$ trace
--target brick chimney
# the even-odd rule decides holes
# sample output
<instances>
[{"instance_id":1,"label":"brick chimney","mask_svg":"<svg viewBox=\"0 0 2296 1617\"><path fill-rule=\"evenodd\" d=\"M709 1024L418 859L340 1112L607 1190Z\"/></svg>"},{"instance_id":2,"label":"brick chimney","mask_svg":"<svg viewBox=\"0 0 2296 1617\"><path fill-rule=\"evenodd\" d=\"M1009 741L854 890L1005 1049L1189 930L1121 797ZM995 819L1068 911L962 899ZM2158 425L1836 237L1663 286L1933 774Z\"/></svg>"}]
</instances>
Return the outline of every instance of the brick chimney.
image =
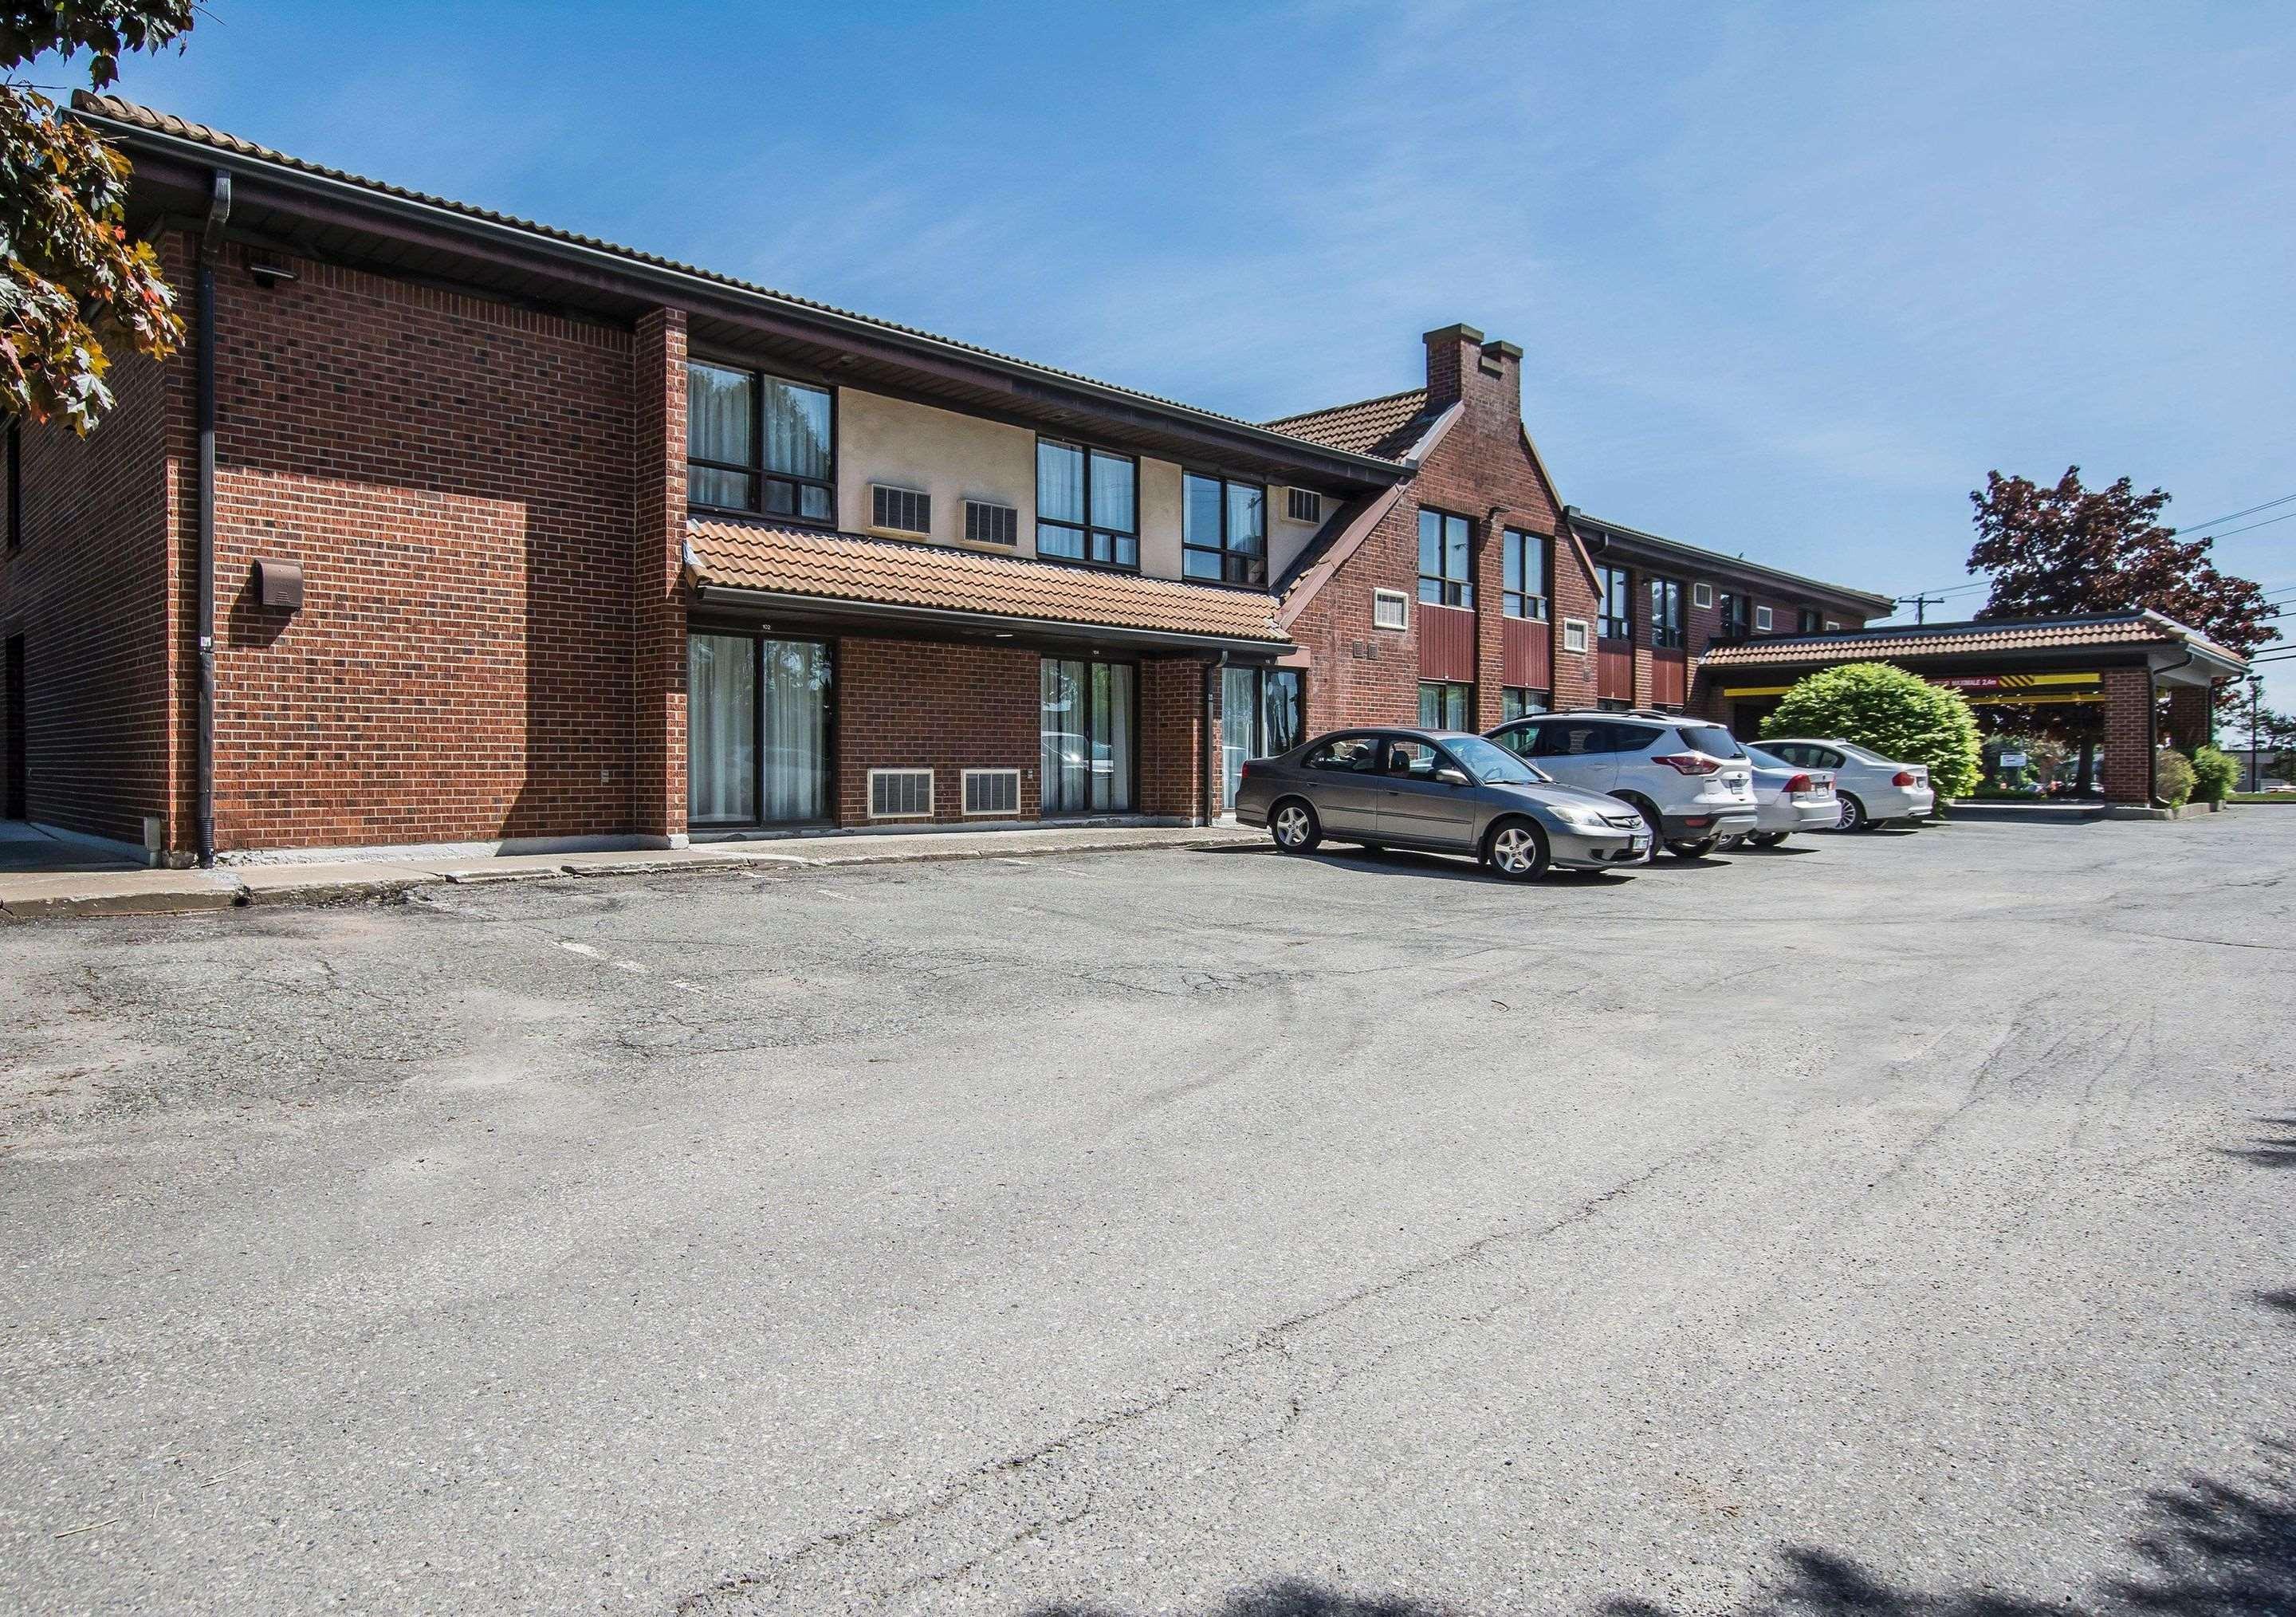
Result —
<instances>
[{"instance_id":1,"label":"brick chimney","mask_svg":"<svg viewBox=\"0 0 2296 1617\"><path fill-rule=\"evenodd\" d=\"M1487 341L1482 332L1460 323L1424 333L1430 406L1438 408L1464 398L1470 418L1496 429L1511 431L1519 426L1521 416L1520 364L1523 350L1510 341Z\"/></svg>"}]
</instances>

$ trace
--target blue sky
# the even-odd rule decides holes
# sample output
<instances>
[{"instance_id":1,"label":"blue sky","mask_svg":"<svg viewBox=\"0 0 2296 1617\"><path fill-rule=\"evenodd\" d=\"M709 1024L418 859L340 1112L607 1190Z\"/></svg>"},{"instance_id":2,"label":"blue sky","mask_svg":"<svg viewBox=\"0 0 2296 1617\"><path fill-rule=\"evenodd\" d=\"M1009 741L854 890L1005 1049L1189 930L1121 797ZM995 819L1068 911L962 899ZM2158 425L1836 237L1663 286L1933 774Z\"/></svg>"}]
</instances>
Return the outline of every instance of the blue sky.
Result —
<instances>
[{"instance_id":1,"label":"blue sky","mask_svg":"<svg viewBox=\"0 0 2296 1617\"><path fill-rule=\"evenodd\" d=\"M2296 8L2261 4L377 4L209 0L187 54L129 66L123 93L305 157L529 216L1251 419L1414 386L1422 330L1461 319L1525 348L1525 413L1570 504L1641 527L1889 593L1964 586L1971 490L1990 468L2053 479L2068 464L2170 489L2181 526L2296 493ZM2296 520L2226 537L2218 559L2296 603ZM2296 662L2267 699L2296 706ZM1964 616L1983 597L1968 593L1931 615Z\"/></svg>"}]
</instances>

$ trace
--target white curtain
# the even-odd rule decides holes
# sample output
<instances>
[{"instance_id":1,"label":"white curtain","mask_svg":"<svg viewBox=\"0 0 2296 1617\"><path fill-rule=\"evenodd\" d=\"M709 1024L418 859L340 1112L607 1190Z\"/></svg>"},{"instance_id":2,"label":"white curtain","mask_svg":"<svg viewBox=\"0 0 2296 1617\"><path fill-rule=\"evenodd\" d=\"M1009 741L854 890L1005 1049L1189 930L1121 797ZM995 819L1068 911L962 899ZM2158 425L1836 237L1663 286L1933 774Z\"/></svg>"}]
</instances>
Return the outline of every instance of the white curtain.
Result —
<instances>
[{"instance_id":1,"label":"white curtain","mask_svg":"<svg viewBox=\"0 0 2296 1617\"><path fill-rule=\"evenodd\" d=\"M1224 672L1221 709L1221 744L1223 766L1223 808L1233 806L1240 783L1242 763L1248 759L1261 755L1258 733L1258 672L1254 669L1230 667Z\"/></svg>"},{"instance_id":2,"label":"white curtain","mask_svg":"<svg viewBox=\"0 0 2296 1617\"><path fill-rule=\"evenodd\" d=\"M689 817L696 823L750 822L757 817L755 642L749 637L696 634L689 640Z\"/></svg>"},{"instance_id":3,"label":"white curtain","mask_svg":"<svg viewBox=\"0 0 2296 1617\"><path fill-rule=\"evenodd\" d=\"M1128 664L1095 664L1092 668L1093 710L1092 719L1093 750L1092 806L1095 811L1124 811L1133 807L1133 668Z\"/></svg>"},{"instance_id":4,"label":"white curtain","mask_svg":"<svg viewBox=\"0 0 2296 1617\"><path fill-rule=\"evenodd\" d=\"M827 648L811 642L768 640L760 643L764 672L762 699L764 746L762 820L779 823L812 821L827 817L824 794L830 667Z\"/></svg>"}]
</instances>

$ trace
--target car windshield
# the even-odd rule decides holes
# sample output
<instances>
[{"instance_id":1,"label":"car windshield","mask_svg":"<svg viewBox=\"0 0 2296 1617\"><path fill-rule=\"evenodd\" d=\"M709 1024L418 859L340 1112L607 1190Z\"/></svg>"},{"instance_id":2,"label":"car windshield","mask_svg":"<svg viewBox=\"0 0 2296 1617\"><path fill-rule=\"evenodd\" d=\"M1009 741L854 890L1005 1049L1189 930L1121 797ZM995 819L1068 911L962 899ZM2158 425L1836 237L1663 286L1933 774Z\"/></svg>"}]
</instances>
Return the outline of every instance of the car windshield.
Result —
<instances>
[{"instance_id":1,"label":"car windshield","mask_svg":"<svg viewBox=\"0 0 2296 1617\"><path fill-rule=\"evenodd\" d=\"M1532 784L1550 782L1551 777L1510 751L1480 737L1462 737L1447 741L1444 744L1482 784Z\"/></svg>"},{"instance_id":2,"label":"car windshield","mask_svg":"<svg viewBox=\"0 0 2296 1617\"><path fill-rule=\"evenodd\" d=\"M1718 726L1678 726L1677 730L1685 744L1694 751L1714 758L1734 759L1747 757L1746 751L1729 731Z\"/></svg>"}]
</instances>

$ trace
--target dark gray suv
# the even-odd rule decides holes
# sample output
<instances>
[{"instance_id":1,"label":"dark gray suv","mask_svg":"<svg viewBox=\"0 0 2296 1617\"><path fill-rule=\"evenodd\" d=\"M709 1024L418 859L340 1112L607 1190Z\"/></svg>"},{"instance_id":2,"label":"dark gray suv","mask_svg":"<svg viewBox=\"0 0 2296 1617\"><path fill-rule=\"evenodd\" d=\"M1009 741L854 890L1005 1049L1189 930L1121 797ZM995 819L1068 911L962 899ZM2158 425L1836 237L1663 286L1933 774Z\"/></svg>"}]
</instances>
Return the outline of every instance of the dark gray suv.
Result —
<instances>
[{"instance_id":1,"label":"dark gray suv","mask_svg":"<svg viewBox=\"0 0 2296 1617\"><path fill-rule=\"evenodd\" d=\"M1323 839L1473 855L1509 879L1529 880L1548 868L1611 869L1642 861L1651 844L1640 816L1615 800L1555 783L1536 767L1476 735L1442 730L1365 728L1325 734L1277 758L1245 762L1234 800L1239 823L1270 828L1279 848L1294 853L1310 850Z\"/></svg>"}]
</instances>

